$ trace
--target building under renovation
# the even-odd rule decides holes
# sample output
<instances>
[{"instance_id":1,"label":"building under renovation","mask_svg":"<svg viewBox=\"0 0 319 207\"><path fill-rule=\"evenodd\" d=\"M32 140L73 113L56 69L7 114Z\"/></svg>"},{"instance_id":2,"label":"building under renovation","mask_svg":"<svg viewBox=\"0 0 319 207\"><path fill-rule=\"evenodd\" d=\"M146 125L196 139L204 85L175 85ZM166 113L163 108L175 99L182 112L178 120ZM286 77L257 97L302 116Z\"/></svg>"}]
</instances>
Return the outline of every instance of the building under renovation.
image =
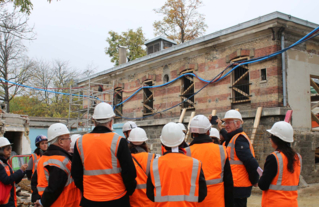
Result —
<instances>
[{"instance_id":1,"label":"building under renovation","mask_svg":"<svg viewBox=\"0 0 319 207\"><path fill-rule=\"evenodd\" d=\"M319 90L317 78L319 78L319 37L315 37L277 56L254 63L240 66L231 72L232 68L242 61L257 58L274 53L291 45L310 32L319 25L279 12L275 12L178 45L173 41L163 37L157 37L145 43L148 55L126 63L125 58L120 60L120 65L93 75L78 82L78 86L88 86L88 92L81 93L110 102L115 106L117 123L124 122L131 118L136 118L137 125L144 128L148 134L150 147L153 152L160 152L160 142L159 138L163 125L170 121L178 122L182 111L186 108L186 115L182 121L187 126L191 113L210 115L215 109L218 116L223 117L225 112L230 109L239 109L243 116L245 122L243 126L248 135L254 133L254 146L257 160L263 168L266 156L273 151L270 144L266 130L272 126L275 121L284 120L287 110L293 110L291 122L295 130L295 141L292 146L303 156L303 165L302 174L307 183L319 182L319 163L316 164L316 150L319 146L319 132L315 132L319 122L316 114L319 98ZM87 99L83 103L87 116L97 101ZM260 122L258 126L253 127L258 107L262 107ZM141 86L159 86L155 88L144 88L136 92ZM119 55L126 58L125 53ZM214 79L219 81L208 82ZM233 65L225 70L231 64Z\"/></svg>"}]
</instances>

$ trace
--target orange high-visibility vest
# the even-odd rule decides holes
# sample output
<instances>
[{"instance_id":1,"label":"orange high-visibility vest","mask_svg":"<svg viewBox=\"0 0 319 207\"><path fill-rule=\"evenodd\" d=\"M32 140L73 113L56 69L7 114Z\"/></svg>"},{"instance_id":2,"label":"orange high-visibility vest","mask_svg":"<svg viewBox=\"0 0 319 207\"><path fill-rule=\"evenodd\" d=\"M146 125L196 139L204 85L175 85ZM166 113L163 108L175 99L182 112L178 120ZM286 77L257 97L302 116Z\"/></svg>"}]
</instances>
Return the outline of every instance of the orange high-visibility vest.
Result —
<instances>
[{"instance_id":1,"label":"orange high-visibility vest","mask_svg":"<svg viewBox=\"0 0 319 207\"><path fill-rule=\"evenodd\" d=\"M46 166L52 166L57 167L66 172L68 179L62 192L58 198L51 206L52 207L76 207L80 206L81 197L81 193L79 189L75 186L73 179L71 176L71 162L67 157L59 155L49 156L43 155L39 161L38 162L38 167L37 171L38 179L38 183L37 187L39 195L42 197L44 192L45 188L48 187L49 177L50 176L49 172L46 168Z\"/></svg>"},{"instance_id":2,"label":"orange high-visibility vest","mask_svg":"<svg viewBox=\"0 0 319 207\"><path fill-rule=\"evenodd\" d=\"M8 176L11 176L10 166L2 162L2 160L0 160L0 163L4 168ZM14 192L14 198L15 206L17 206L17 202L16 191L15 183L13 184ZM8 197L4 203L1 205L4 205L8 203L10 199L11 193L12 187L9 193Z\"/></svg>"},{"instance_id":3,"label":"orange high-visibility vest","mask_svg":"<svg viewBox=\"0 0 319 207\"><path fill-rule=\"evenodd\" d=\"M239 136L241 135L245 137L249 143L250 147L250 150L254 158L255 156L254 150L249 138L245 132L241 132L233 136L229 143L227 147L227 152L229 159L230 164L233 177L234 187L248 187L252 186L251 182L250 182L248 173L244 165L237 156L235 148L236 141Z\"/></svg>"},{"instance_id":4,"label":"orange high-visibility vest","mask_svg":"<svg viewBox=\"0 0 319 207\"><path fill-rule=\"evenodd\" d=\"M210 143L195 144L185 149L187 153L187 155L197 159L201 161L203 170L205 176L207 188L207 195L204 201L196 205L201 207L212 206L225 207L224 192L224 184L223 180L224 172L224 168L227 157L226 147L212 143Z\"/></svg>"},{"instance_id":5,"label":"orange high-visibility vest","mask_svg":"<svg viewBox=\"0 0 319 207\"><path fill-rule=\"evenodd\" d=\"M32 177L34 173L37 168L38 160L39 160L41 156L36 154L37 153L33 153L32 155L31 153L31 158L33 162L32 173Z\"/></svg>"},{"instance_id":6,"label":"orange high-visibility vest","mask_svg":"<svg viewBox=\"0 0 319 207\"><path fill-rule=\"evenodd\" d=\"M201 162L194 158L192 158L180 153L169 153L164 156L152 160L150 172L152 183L154 186L154 201L156 207L185 207L183 206L195 207L198 203L199 180L201 168Z\"/></svg>"},{"instance_id":7,"label":"orange high-visibility vest","mask_svg":"<svg viewBox=\"0 0 319 207\"><path fill-rule=\"evenodd\" d=\"M83 167L83 196L87 199L93 201L102 202L120 199L122 197L126 194L126 190L121 174L121 167L117 157L118 146L122 137L115 133L111 132L109 133L93 133L87 134L77 140L77 148L82 161Z\"/></svg>"},{"instance_id":8,"label":"orange high-visibility vest","mask_svg":"<svg viewBox=\"0 0 319 207\"><path fill-rule=\"evenodd\" d=\"M163 156L166 151L167 153L167 151L163 145L162 144L161 149L162 154Z\"/></svg>"},{"instance_id":9,"label":"orange high-visibility vest","mask_svg":"<svg viewBox=\"0 0 319 207\"><path fill-rule=\"evenodd\" d=\"M155 154L144 152L140 152L142 153L132 154L132 155L136 170L137 177L136 178L137 184L136 188L134 192L130 197L130 205L133 207L152 207L154 206L154 202L153 202L147 198L146 193L147 177L150 171L150 165L155 156Z\"/></svg>"},{"instance_id":10,"label":"orange high-visibility vest","mask_svg":"<svg viewBox=\"0 0 319 207\"><path fill-rule=\"evenodd\" d=\"M294 166L294 173L289 172L287 167L288 163L287 157L281 152L276 151L272 153L276 158L277 164L277 173L275 177L272 181L270 185L268 190L263 191L262 198L262 207L278 207L276 206L285 207L298 207L297 196L298 198L298 191L299 179L301 171L302 165L302 160L301 156L297 153L298 157L297 162Z\"/></svg>"}]
</instances>

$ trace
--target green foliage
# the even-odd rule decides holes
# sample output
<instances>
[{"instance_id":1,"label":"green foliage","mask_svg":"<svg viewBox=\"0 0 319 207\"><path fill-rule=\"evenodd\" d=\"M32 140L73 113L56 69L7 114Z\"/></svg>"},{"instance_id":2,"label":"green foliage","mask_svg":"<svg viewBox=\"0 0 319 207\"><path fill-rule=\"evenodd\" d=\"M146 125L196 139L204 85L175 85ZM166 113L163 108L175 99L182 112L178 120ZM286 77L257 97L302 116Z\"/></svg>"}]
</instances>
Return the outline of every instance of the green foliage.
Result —
<instances>
[{"instance_id":1,"label":"green foliage","mask_svg":"<svg viewBox=\"0 0 319 207\"><path fill-rule=\"evenodd\" d=\"M146 40L143 33L142 29L141 27L136 30L136 32L131 29L126 32L122 32L122 34L121 35L113 31L110 31L109 34L110 35L106 40L109 45L110 46L105 48L105 53L111 57L111 62L115 62L115 66L119 64L119 49L118 51L119 46L123 46L127 48L127 60L130 61L142 57L146 55L146 51L143 48L144 43Z\"/></svg>"}]
</instances>

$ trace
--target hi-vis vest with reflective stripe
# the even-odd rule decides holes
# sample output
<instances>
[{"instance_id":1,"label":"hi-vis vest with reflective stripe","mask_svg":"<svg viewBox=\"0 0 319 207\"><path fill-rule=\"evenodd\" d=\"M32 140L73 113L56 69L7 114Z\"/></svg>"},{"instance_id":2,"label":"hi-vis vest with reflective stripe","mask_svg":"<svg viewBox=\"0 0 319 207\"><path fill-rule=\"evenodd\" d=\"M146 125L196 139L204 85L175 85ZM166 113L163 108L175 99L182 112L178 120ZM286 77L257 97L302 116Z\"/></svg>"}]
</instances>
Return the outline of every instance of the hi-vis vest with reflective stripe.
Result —
<instances>
[{"instance_id":1,"label":"hi-vis vest with reflective stripe","mask_svg":"<svg viewBox=\"0 0 319 207\"><path fill-rule=\"evenodd\" d=\"M119 144L122 137L115 133L112 132L108 133L90 133L85 135L77 140L77 148L83 164L83 189L84 197L89 200L98 202L116 200L122 197L126 194L126 190L121 174L121 167L119 162L117 158L117 153Z\"/></svg>"},{"instance_id":2,"label":"hi-vis vest with reflective stripe","mask_svg":"<svg viewBox=\"0 0 319 207\"><path fill-rule=\"evenodd\" d=\"M196 206L217 206L221 207L225 206L224 193L224 184L223 180L224 172L224 168L227 156L226 148L223 146L212 143L195 144L185 149L187 153L187 155L197 159L201 161L203 171L205 176L207 188L207 195L205 199L200 203Z\"/></svg>"},{"instance_id":3,"label":"hi-vis vest with reflective stripe","mask_svg":"<svg viewBox=\"0 0 319 207\"><path fill-rule=\"evenodd\" d=\"M234 187L248 187L252 186L251 182L250 182L248 173L244 165L237 156L235 148L236 141L239 136L241 135L246 138L249 143L250 147L250 150L254 158L255 156L255 155L253 147L250 141L250 140L245 132L241 132L233 136L229 143L227 147L227 153L228 155L231 168L233 177Z\"/></svg>"},{"instance_id":4,"label":"hi-vis vest with reflective stripe","mask_svg":"<svg viewBox=\"0 0 319 207\"><path fill-rule=\"evenodd\" d=\"M198 202L199 180L201 168L201 162L194 158L192 158L180 153L169 153L164 156L159 157L158 159L154 159L151 163L151 167L150 172L152 182L154 186L154 201L156 207L169 206L179 207L182 206L196 206Z\"/></svg>"},{"instance_id":5,"label":"hi-vis vest with reflective stripe","mask_svg":"<svg viewBox=\"0 0 319 207\"><path fill-rule=\"evenodd\" d=\"M49 156L44 155L39 159L38 164L37 172L38 178L38 183L37 187L39 195L42 197L44 192L45 188L48 187L49 181L49 177L50 175L46 167L47 166L53 166L59 168L64 171L67 175L68 179L62 192L56 201L50 206L53 207L78 207L80 203L81 197L81 193L79 189L75 186L73 179L71 176L71 162L67 157L59 155Z\"/></svg>"},{"instance_id":6,"label":"hi-vis vest with reflective stripe","mask_svg":"<svg viewBox=\"0 0 319 207\"><path fill-rule=\"evenodd\" d=\"M275 155L277 163L277 173L275 177L272 181L270 185L268 190L264 191L262 197L262 207L278 207L276 206L284 207L297 207L298 205L297 199L298 195L298 189L299 179L301 171L302 165L302 157L298 154L297 162L294 166L294 173L289 172L287 167L288 163L287 157L281 152L276 151L271 154Z\"/></svg>"},{"instance_id":7,"label":"hi-vis vest with reflective stripe","mask_svg":"<svg viewBox=\"0 0 319 207\"><path fill-rule=\"evenodd\" d=\"M33 153L32 155L31 153L31 158L33 162L32 173L32 177L34 173L37 168L38 160L39 160L41 156L36 154L37 153Z\"/></svg>"},{"instance_id":8,"label":"hi-vis vest with reflective stripe","mask_svg":"<svg viewBox=\"0 0 319 207\"><path fill-rule=\"evenodd\" d=\"M0 163L4 168L8 176L12 175L11 174L10 168L9 165L6 164L1 161L3 160L0 160ZM14 198L15 206L17 206L17 199L16 195L15 191L16 193L15 182L13 186L14 190ZM9 193L8 197L4 203L1 205L4 205L8 203L10 199L11 193L12 188Z\"/></svg>"},{"instance_id":9,"label":"hi-vis vest with reflective stripe","mask_svg":"<svg viewBox=\"0 0 319 207\"><path fill-rule=\"evenodd\" d=\"M148 199L146 195L146 189L147 177L150 171L150 165L155 156L155 154L144 152L140 152L142 153L132 154L132 155L136 170L137 177L136 178L137 184L136 188L134 192L130 197L130 203L131 207L153 207L155 203Z\"/></svg>"}]
</instances>

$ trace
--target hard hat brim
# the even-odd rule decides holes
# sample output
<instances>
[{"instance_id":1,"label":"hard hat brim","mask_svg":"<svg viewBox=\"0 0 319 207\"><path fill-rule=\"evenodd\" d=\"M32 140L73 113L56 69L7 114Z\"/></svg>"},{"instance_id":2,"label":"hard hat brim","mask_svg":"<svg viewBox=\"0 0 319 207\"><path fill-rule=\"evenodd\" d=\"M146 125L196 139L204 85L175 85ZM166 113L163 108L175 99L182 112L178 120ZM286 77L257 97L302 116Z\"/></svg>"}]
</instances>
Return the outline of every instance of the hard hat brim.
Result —
<instances>
[{"instance_id":1,"label":"hard hat brim","mask_svg":"<svg viewBox=\"0 0 319 207\"><path fill-rule=\"evenodd\" d=\"M294 142L293 138L291 141L285 140L278 134L271 131L271 129L266 130L267 132L277 137L281 140L288 143L293 143Z\"/></svg>"}]
</instances>

